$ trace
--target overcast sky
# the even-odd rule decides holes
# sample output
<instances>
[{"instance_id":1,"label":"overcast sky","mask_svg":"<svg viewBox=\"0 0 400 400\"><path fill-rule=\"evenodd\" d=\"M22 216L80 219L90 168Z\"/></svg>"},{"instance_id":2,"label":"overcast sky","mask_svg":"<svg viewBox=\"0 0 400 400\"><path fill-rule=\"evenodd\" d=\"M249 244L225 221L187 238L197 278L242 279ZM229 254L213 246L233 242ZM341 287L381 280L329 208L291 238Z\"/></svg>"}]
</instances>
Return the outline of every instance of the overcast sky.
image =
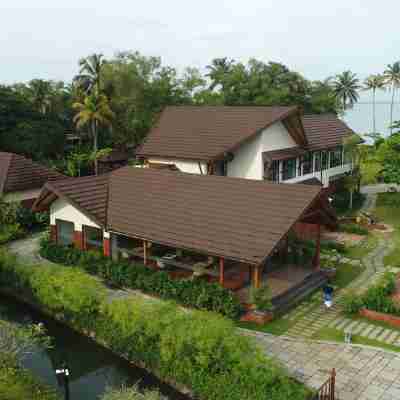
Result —
<instances>
[{"instance_id":1,"label":"overcast sky","mask_svg":"<svg viewBox=\"0 0 400 400\"><path fill-rule=\"evenodd\" d=\"M399 28L400 0L245 0L168 0L160 1L115 0L111 1L99 0L2 0L0 4L0 56L1 66L0 83L10 83L38 78L69 81L77 71L77 60L96 51L109 56L120 50L138 50L146 55L160 55L165 63L181 68L188 65L204 68L213 58L225 56L244 61L252 57L267 61L280 61L311 79L321 79L347 69L354 71L361 77L382 71L386 65L400 59L400 32Z\"/></svg>"}]
</instances>

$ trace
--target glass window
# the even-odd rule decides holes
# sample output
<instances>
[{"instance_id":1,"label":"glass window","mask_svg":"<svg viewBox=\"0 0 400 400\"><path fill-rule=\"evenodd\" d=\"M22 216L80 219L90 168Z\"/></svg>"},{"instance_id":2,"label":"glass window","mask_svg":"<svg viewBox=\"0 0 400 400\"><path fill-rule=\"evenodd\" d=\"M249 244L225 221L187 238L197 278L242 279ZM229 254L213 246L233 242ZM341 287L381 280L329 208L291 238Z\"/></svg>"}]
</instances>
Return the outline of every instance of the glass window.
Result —
<instances>
[{"instance_id":1,"label":"glass window","mask_svg":"<svg viewBox=\"0 0 400 400\"><path fill-rule=\"evenodd\" d=\"M342 164L342 148L340 147L330 151L330 168L332 168L343 165Z\"/></svg>"},{"instance_id":2,"label":"glass window","mask_svg":"<svg viewBox=\"0 0 400 400\"><path fill-rule=\"evenodd\" d=\"M69 246L73 244L74 226L75 225L71 222L59 220L56 221L57 227L57 240L58 244L65 246Z\"/></svg>"},{"instance_id":3,"label":"glass window","mask_svg":"<svg viewBox=\"0 0 400 400\"><path fill-rule=\"evenodd\" d=\"M271 170L271 180L274 182L279 182L279 162L278 160L274 160L272 163Z\"/></svg>"},{"instance_id":4,"label":"glass window","mask_svg":"<svg viewBox=\"0 0 400 400\"><path fill-rule=\"evenodd\" d=\"M302 171L303 175L305 175L313 172L312 158L312 154L313 153L309 152L308 153L301 157L301 161Z\"/></svg>"},{"instance_id":5,"label":"glass window","mask_svg":"<svg viewBox=\"0 0 400 400\"><path fill-rule=\"evenodd\" d=\"M282 180L287 180L296 177L296 158L291 158L293 159L284 160L282 163Z\"/></svg>"},{"instance_id":6,"label":"glass window","mask_svg":"<svg viewBox=\"0 0 400 400\"><path fill-rule=\"evenodd\" d=\"M103 246L103 233L101 229L93 228L95 227L84 226L85 240L86 247L89 249L94 247L98 248Z\"/></svg>"},{"instance_id":7,"label":"glass window","mask_svg":"<svg viewBox=\"0 0 400 400\"><path fill-rule=\"evenodd\" d=\"M328 155L329 153L325 151L324 150L321 154L322 162L322 170L324 170L328 169Z\"/></svg>"}]
</instances>

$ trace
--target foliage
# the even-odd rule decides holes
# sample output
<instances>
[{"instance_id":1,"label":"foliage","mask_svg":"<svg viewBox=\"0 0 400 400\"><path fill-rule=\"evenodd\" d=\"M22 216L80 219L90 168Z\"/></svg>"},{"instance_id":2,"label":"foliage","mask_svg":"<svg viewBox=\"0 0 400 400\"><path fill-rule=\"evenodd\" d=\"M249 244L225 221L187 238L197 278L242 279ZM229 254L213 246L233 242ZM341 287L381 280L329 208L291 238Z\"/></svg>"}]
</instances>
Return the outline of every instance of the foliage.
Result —
<instances>
[{"instance_id":1,"label":"foliage","mask_svg":"<svg viewBox=\"0 0 400 400\"><path fill-rule=\"evenodd\" d=\"M346 312L351 313L357 312L364 307L370 310L389 314L400 315L400 310L391 297L396 288L396 279L394 274L386 273L382 279L375 285L368 288L367 291L360 296L354 293L349 293L345 300L345 306Z\"/></svg>"},{"instance_id":2,"label":"foliage","mask_svg":"<svg viewBox=\"0 0 400 400\"><path fill-rule=\"evenodd\" d=\"M102 396L100 400L161 400L165 399L159 392L155 391L149 391L141 392L136 386L132 387L125 387L125 386L118 389L110 389Z\"/></svg>"},{"instance_id":3,"label":"foliage","mask_svg":"<svg viewBox=\"0 0 400 400\"><path fill-rule=\"evenodd\" d=\"M264 311L270 310L272 306L271 298L272 297L271 292L271 291L268 285L264 285L259 288L256 288L252 287L250 293L250 302L256 306L257 310Z\"/></svg>"},{"instance_id":4,"label":"foliage","mask_svg":"<svg viewBox=\"0 0 400 400\"><path fill-rule=\"evenodd\" d=\"M95 317L100 303L105 297L105 290L102 284L94 278L81 271L59 266L56 268L52 265L44 265L34 268L28 268L27 266L18 264L16 258L7 253L3 250L0 250L0 282L8 288L13 289L17 292L22 289L29 289L30 294L34 300L52 312L62 315L67 319L74 320L76 319L88 325Z\"/></svg>"},{"instance_id":5,"label":"foliage","mask_svg":"<svg viewBox=\"0 0 400 400\"><path fill-rule=\"evenodd\" d=\"M12 359L0 355L1 368L0 369L0 400L20 400L24 399L37 400L56 400L60 398L54 390L44 386L27 371L18 366Z\"/></svg>"},{"instance_id":6,"label":"foliage","mask_svg":"<svg viewBox=\"0 0 400 400\"><path fill-rule=\"evenodd\" d=\"M341 224L339 228L339 231L348 233L352 234L363 235L368 235L369 232L367 228L363 226L353 223L351 224Z\"/></svg>"},{"instance_id":7,"label":"foliage","mask_svg":"<svg viewBox=\"0 0 400 400\"><path fill-rule=\"evenodd\" d=\"M333 199L332 204L338 214L343 214L348 211L348 207L350 199L350 192L347 190L344 190L336 192L332 196ZM357 192L353 193L353 212L361 208L364 202L366 197L364 194Z\"/></svg>"},{"instance_id":8,"label":"foliage","mask_svg":"<svg viewBox=\"0 0 400 400\"><path fill-rule=\"evenodd\" d=\"M398 61L390 65L390 63L384 72L385 83L390 86L392 94L391 106L390 111L390 124L391 134L393 131L393 114L395 95L400 86L400 62Z\"/></svg>"},{"instance_id":9,"label":"foliage","mask_svg":"<svg viewBox=\"0 0 400 400\"><path fill-rule=\"evenodd\" d=\"M109 343L114 351L126 354L129 359L143 362L147 367L158 370L162 377L171 378L191 388L196 398L217 399L227 398L232 399L305 399L306 391L288 378L276 365L262 355L249 339L238 334L232 322L214 314L198 311L186 312L171 304L152 302L139 298L111 302L103 305L102 312L104 322L99 324L96 330L98 337Z\"/></svg>"},{"instance_id":10,"label":"foliage","mask_svg":"<svg viewBox=\"0 0 400 400\"><path fill-rule=\"evenodd\" d=\"M376 152L376 157L378 161L382 167L382 176L385 183L395 183L399 184L400 182L400 132L396 132L398 133L394 133L389 137L381 144Z\"/></svg>"},{"instance_id":11,"label":"foliage","mask_svg":"<svg viewBox=\"0 0 400 400\"><path fill-rule=\"evenodd\" d=\"M380 74L376 74L375 76L374 74L367 77L364 82L364 90L371 91L372 91L373 111L373 131L372 129L373 134L377 134L376 125L376 91L379 90L385 90L385 85L386 85L384 76Z\"/></svg>"},{"instance_id":12,"label":"foliage","mask_svg":"<svg viewBox=\"0 0 400 400\"><path fill-rule=\"evenodd\" d=\"M348 291L343 297L343 303L342 303L345 313L350 315L355 314L356 314L360 311L363 306L363 303L361 298L353 291Z\"/></svg>"},{"instance_id":13,"label":"foliage","mask_svg":"<svg viewBox=\"0 0 400 400\"><path fill-rule=\"evenodd\" d=\"M159 296L164 299L174 300L185 306L206 310L214 311L233 318L237 317L241 311L240 303L231 292L216 284L210 284L200 279L195 279L190 281L176 280L171 279L167 273L154 271L141 264L133 264L127 261L114 262L109 258L97 252L83 252L79 250L56 245L45 238L41 243L41 255L54 262L72 266L77 266L92 274L100 277L113 285L122 286Z\"/></svg>"},{"instance_id":14,"label":"foliage","mask_svg":"<svg viewBox=\"0 0 400 400\"><path fill-rule=\"evenodd\" d=\"M3 252L0 255L0 285L25 294L30 293L37 304L46 305L48 310L71 322L80 329L94 331L96 339L108 345L111 350L158 373L162 379L171 379L190 388L196 398L212 400L227 398L234 400L259 400L267 398L273 400L289 399L300 400L306 399L310 394L305 387L288 377L286 373L271 360L265 357L257 346L249 338L239 334L233 322L216 314L202 311L187 311L172 303L156 301L137 296L131 299L107 300L102 296L102 285L86 274L77 270L58 266L49 267L28 265L19 266L14 258ZM82 314L82 294L86 299L85 304L90 304L91 316L90 321L86 314L89 309L85 306ZM60 279L55 281L50 278L55 274L64 278L62 285ZM72 297L73 288L78 286L79 290ZM84 285L87 289L87 296L81 290ZM53 304L55 300L62 304Z\"/></svg>"},{"instance_id":15,"label":"foliage","mask_svg":"<svg viewBox=\"0 0 400 400\"><path fill-rule=\"evenodd\" d=\"M354 104L358 101L359 97L358 91L362 88L359 84L359 80L353 72L349 71L344 71L343 73L336 75L336 76L333 82L333 92L336 100L342 110L346 110L348 108L352 108Z\"/></svg>"}]
</instances>

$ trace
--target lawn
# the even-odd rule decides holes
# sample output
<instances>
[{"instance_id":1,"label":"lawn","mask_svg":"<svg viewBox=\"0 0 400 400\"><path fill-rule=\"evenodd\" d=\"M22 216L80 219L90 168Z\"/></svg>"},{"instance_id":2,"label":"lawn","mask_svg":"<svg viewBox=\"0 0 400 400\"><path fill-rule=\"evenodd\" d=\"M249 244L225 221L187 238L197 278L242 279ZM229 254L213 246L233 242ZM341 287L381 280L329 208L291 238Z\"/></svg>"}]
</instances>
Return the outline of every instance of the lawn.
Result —
<instances>
[{"instance_id":1,"label":"lawn","mask_svg":"<svg viewBox=\"0 0 400 400\"><path fill-rule=\"evenodd\" d=\"M392 239L395 244L395 249L389 254L384 258L384 264L396 267L400 267L400 193L383 193L378 195L377 205L376 210L376 215L380 221L389 224L393 226L395 230L392 234Z\"/></svg>"},{"instance_id":2,"label":"lawn","mask_svg":"<svg viewBox=\"0 0 400 400\"><path fill-rule=\"evenodd\" d=\"M331 341L333 342L344 343L344 333L333 328L329 328L325 327L318 331L312 338L316 340ZM375 340L366 338L359 335L352 335L352 341L351 339L352 344L366 345L370 346L377 347L396 352L400 352L400 348L396 346L388 344Z\"/></svg>"}]
</instances>

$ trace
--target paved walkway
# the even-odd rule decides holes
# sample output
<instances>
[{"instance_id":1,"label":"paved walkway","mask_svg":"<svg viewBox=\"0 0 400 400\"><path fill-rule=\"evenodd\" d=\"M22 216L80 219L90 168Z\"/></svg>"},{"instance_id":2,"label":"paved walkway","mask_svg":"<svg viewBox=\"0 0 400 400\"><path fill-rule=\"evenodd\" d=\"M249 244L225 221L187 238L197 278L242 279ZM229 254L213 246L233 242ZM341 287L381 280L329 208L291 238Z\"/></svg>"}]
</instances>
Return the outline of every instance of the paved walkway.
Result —
<instances>
[{"instance_id":1,"label":"paved walkway","mask_svg":"<svg viewBox=\"0 0 400 400\"><path fill-rule=\"evenodd\" d=\"M247 335L255 338L257 342L268 356L272 357L284 364L292 375L312 388L319 389L328 378L331 371L334 367L337 372L336 384L337 398L341 400L400 400L400 354L367 346L349 345L337 343L319 342L302 339L297 339L286 337L278 337L263 333L251 331L242 331Z\"/></svg>"}]
</instances>

